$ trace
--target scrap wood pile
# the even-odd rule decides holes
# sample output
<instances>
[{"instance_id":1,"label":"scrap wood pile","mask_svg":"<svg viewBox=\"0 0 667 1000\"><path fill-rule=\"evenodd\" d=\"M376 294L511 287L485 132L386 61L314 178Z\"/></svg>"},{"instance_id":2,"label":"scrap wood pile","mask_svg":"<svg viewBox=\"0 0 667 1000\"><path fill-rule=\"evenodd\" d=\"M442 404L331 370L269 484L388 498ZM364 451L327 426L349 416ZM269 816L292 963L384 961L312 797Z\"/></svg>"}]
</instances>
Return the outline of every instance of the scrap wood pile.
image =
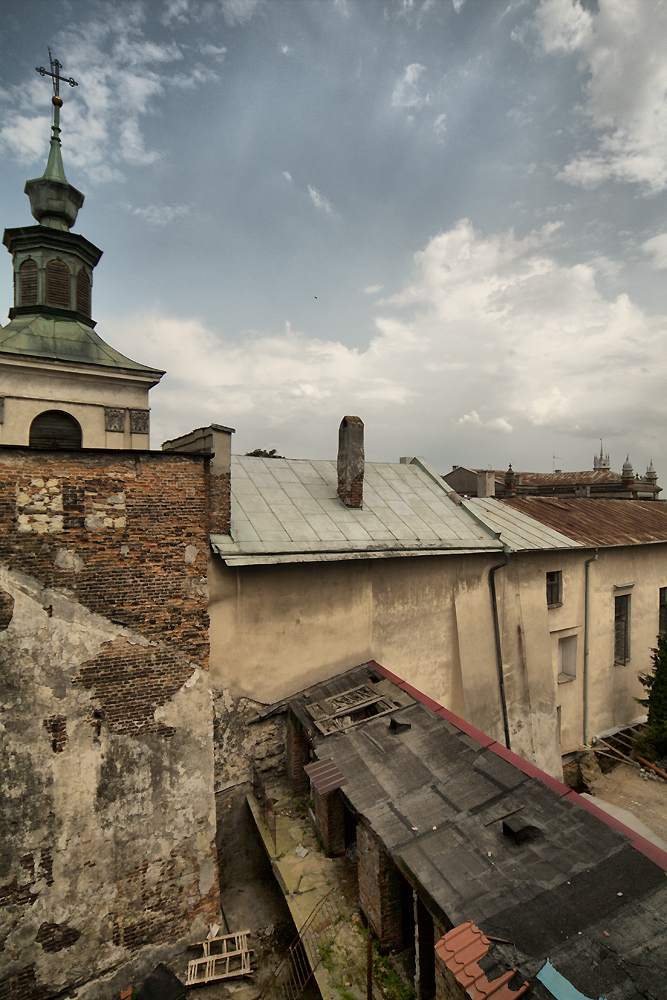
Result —
<instances>
[{"instance_id":1,"label":"scrap wood pile","mask_svg":"<svg viewBox=\"0 0 667 1000\"><path fill-rule=\"evenodd\" d=\"M247 948L250 931L246 930L224 935L219 934L220 928L218 924L213 924L205 941L196 942L189 947L201 949L201 955L187 963L186 987L202 985L207 983L251 974L250 957L252 949Z\"/></svg>"}]
</instances>

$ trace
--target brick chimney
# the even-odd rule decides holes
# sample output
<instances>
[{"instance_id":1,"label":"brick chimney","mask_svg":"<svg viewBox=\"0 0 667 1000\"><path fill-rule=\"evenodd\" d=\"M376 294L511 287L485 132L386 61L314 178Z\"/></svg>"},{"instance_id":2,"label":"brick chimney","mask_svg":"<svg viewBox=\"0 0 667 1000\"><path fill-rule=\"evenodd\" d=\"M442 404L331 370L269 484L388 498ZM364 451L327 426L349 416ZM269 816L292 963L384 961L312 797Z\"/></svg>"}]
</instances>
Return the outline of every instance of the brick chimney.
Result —
<instances>
[{"instance_id":1,"label":"brick chimney","mask_svg":"<svg viewBox=\"0 0 667 1000\"><path fill-rule=\"evenodd\" d=\"M229 534L231 529L231 439L234 429L223 425L211 424L206 427L200 428L178 438L166 441L162 445L162 451L168 451L201 455L208 458L209 496L209 530L214 533Z\"/></svg>"},{"instance_id":2,"label":"brick chimney","mask_svg":"<svg viewBox=\"0 0 667 1000\"><path fill-rule=\"evenodd\" d=\"M341 422L339 430L339 441L337 463L338 489L338 496L349 508L363 508L364 449L364 423L358 416L344 416Z\"/></svg>"}]
</instances>

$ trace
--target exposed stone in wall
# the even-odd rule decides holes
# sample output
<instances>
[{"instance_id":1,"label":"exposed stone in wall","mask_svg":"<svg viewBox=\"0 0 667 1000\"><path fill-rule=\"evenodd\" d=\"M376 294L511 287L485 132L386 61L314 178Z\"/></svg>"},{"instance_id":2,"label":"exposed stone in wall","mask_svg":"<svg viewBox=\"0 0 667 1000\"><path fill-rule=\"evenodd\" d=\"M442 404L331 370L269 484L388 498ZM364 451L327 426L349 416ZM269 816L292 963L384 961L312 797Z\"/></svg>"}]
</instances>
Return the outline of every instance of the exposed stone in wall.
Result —
<instances>
[{"instance_id":1,"label":"exposed stone in wall","mask_svg":"<svg viewBox=\"0 0 667 1000\"><path fill-rule=\"evenodd\" d=\"M214 725L215 777L216 793L241 783L250 781L253 762L262 773L283 774L285 769L285 735L286 713L279 713L265 719L250 722L264 706L248 699L235 699L225 690L215 690L213 694L215 718Z\"/></svg>"},{"instance_id":2,"label":"exposed stone in wall","mask_svg":"<svg viewBox=\"0 0 667 1000\"><path fill-rule=\"evenodd\" d=\"M176 947L204 935L219 913L213 786L212 699L209 688L206 583L208 479L204 460L176 455L30 453L17 450L0 453L0 701L4 728L0 777L0 999L49 1000L77 988L79 1000L95 1000L106 993L97 985L85 985L112 970L127 968L129 975L144 975Z\"/></svg>"}]
</instances>

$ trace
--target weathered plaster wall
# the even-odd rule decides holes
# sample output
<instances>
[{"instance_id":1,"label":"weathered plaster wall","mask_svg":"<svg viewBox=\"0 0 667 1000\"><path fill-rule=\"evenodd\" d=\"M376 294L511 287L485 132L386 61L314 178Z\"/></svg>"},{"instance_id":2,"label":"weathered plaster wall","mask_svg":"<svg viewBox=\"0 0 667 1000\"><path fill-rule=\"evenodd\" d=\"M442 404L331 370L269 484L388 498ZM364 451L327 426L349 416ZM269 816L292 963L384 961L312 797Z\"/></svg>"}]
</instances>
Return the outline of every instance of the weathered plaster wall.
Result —
<instances>
[{"instance_id":1,"label":"weathered plaster wall","mask_svg":"<svg viewBox=\"0 0 667 1000\"><path fill-rule=\"evenodd\" d=\"M0 820L0 995L17 1000L47 1000L65 989L122 968L144 973L181 943L203 934L219 912L213 785L212 700L209 688L205 568L208 520L206 463L182 456L25 452L13 450L0 453L0 684L3 814ZM100 997L100 984L79 989L80 999Z\"/></svg>"},{"instance_id":2,"label":"weathered plaster wall","mask_svg":"<svg viewBox=\"0 0 667 1000\"><path fill-rule=\"evenodd\" d=\"M495 738L504 740L488 576L489 568L499 561L496 555L403 558L229 569L217 558L210 565L211 669L213 685L225 691L232 704L244 698L268 704L372 658ZM555 705L548 633L529 681L523 676L511 693L520 701L511 723L517 751L551 772L560 774L555 741ZM551 717L532 717L528 710L531 682L548 687L552 700Z\"/></svg>"},{"instance_id":3,"label":"weathered plaster wall","mask_svg":"<svg viewBox=\"0 0 667 1000\"><path fill-rule=\"evenodd\" d=\"M148 383L143 379L129 377L109 370L108 375L91 375L66 367L50 366L46 369L1 363L0 368L0 396L4 399L3 416L0 422L0 444L28 446L31 421L39 414L50 409L63 410L77 419L82 429L83 447L88 448L129 448L146 450L149 446L149 434L131 433L129 409L148 410ZM114 407L128 410L122 431L107 431L105 424L105 407Z\"/></svg>"},{"instance_id":4,"label":"weathered plaster wall","mask_svg":"<svg viewBox=\"0 0 667 1000\"><path fill-rule=\"evenodd\" d=\"M547 731L550 719L555 728L560 714L562 753L573 750L584 742L585 562L594 555L594 550L577 550L558 550L548 553L524 553L512 557L508 568L497 575L506 681L511 692L510 715L514 729L522 727L521 711L543 719L542 729ZM637 674L650 670L651 648L655 645L659 622L659 589L667 585L667 545L661 544L601 549L590 568L589 738L616 726L626 725L644 712L634 699L644 693ZM625 664L614 664L614 596L625 593L631 594L631 659ZM558 648L559 638L577 637L576 672L571 680L558 679ZM561 607L547 608L545 595L547 571L562 571L563 590ZM624 584L635 584L629 588L616 590ZM539 665L539 677L534 669Z\"/></svg>"}]
</instances>

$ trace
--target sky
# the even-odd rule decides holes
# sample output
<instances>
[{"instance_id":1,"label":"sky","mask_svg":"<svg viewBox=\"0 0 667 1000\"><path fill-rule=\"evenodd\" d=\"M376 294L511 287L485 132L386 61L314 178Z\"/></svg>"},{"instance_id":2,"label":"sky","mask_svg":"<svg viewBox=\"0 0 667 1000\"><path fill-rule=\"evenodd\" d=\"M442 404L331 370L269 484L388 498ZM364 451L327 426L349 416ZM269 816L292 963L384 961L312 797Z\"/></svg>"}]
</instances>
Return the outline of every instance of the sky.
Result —
<instances>
[{"instance_id":1,"label":"sky","mask_svg":"<svg viewBox=\"0 0 667 1000\"><path fill-rule=\"evenodd\" d=\"M442 474L455 465L536 471L590 469L601 438L617 472L628 452L638 474L651 459L667 487L667 1L656 0L3 0L0 27L0 209L4 227L32 224L24 181L43 172L50 133L51 88L34 67L48 65L48 45L79 86L62 88L62 153L68 180L87 195L74 229L105 251L94 276L93 313L99 334L125 355L168 372L151 394L151 445L212 422L235 427L234 452L275 448L287 457L335 458L340 418L355 413L365 421L367 459L381 462L419 454ZM12 304L11 258L0 259L0 287L7 311Z\"/></svg>"}]
</instances>

